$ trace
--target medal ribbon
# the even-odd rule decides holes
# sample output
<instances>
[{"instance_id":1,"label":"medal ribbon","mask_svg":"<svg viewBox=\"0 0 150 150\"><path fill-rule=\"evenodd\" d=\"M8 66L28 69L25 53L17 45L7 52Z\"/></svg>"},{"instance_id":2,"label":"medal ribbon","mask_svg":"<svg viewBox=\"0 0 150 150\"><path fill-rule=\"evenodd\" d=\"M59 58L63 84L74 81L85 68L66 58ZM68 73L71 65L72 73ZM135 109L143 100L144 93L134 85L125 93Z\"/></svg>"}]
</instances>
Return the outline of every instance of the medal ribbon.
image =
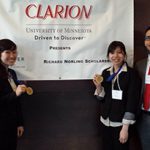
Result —
<instances>
[{"instance_id":1,"label":"medal ribbon","mask_svg":"<svg viewBox=\"0 0 150 150\"><path fill-rule=\"evenodd\" d=\"M116 73L114 73L108 77L106 81L109 82L111 82L119 72L121 69L123 65L121 65Z\"/></svg>"}]
</instances>

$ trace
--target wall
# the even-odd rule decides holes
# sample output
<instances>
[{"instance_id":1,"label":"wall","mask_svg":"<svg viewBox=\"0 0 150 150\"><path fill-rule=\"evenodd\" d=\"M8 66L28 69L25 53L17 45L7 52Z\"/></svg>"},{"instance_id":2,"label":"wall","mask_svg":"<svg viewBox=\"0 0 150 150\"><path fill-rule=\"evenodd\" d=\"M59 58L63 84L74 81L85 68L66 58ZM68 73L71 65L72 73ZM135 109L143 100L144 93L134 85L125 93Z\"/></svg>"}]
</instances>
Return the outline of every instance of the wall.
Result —
<instances>
[{"instance_id":1,"label":"wall","mask_svg":"<svg viewBox=\"0 0 150 150\"><path fill-rule=\"evenodd\" d=\"M134 19L134 44L135 50L134 48L135 57L135 61L139 60L140 59L145 57L146 55L146 51L144 47L144 32L148 25L149 27L150 25L150 8L149 10L150 1L148 0L135 0L134 4L135 8L134 15L135 16Z\"/></svg>"}]
</instances>

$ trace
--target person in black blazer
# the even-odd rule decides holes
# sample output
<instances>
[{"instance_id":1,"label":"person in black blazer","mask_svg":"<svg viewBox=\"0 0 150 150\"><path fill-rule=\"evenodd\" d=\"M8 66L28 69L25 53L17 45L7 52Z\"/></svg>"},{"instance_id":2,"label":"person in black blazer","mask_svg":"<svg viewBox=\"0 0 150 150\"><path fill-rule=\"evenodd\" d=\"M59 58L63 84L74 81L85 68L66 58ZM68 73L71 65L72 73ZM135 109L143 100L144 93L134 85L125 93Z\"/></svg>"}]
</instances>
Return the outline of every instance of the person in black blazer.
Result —
<instances>
[{"instance_id":1,"label":"person in black blazer","mask_svg":"<svg viewBox=\"0 0 150 150\"><path fill-rule=\"evenodd\" d=\"M138 110L140 95L140 91L141 83L138 74L133 68L129 67L126 61L126 50L124 44L120 41L113 41L109 46L108 48L107 55L108 58L112 64L112 66L103 70L102 74L103 80L101 83L97 79L99 75L96 74L93 79L94 85L95 83L96 89L95 94L100 101L101 101L100 120L102 123L102 128L103 128L102 132L103 150L129 150L130 129L130 125L134 124L136 120L137 108Z\"/></svg>"},{"instance_id":2,"label":"person in black blazer","mask_svg":"<svg viewBox=\"0 0 150 150\"><path fill-rule=\"evenodd\" d=\"M141 98L141 104L142 102L141 110L138 121L137 122L137 127L141 143L142 149L143 150L149 150L150 148L150 107L146 109L145 108L143 104L144 102L144 96L145 88L145 84L150 84L150 73L148 76L148 71L150 68L150 25L145 31L145 37L144 44L147 50L147 57L139 61L135 64L135 68L139 73L139 74L142 79L142 83ZM149 103L150 101L150 92L149 94Z\"/></svg>"},{"instance_id":3,"label":"person in black blazer","mask_svg":"<svg viewBox=\"0 0 150 150\"><path fill-rule=\"evenodd\" d=\"M23 119L20 102L21 96L25 91L26 86L24 85L18 85L18 82L16 74L14 70L10 69L9 70L9 66L13 66L16 60L17 56L17 48L16 44L12 41L8 39L1 39L0 42L0 149L3 150L16 150L17 148L17 136L19 137L23 135L24 130L23 123Z\"/></svg>"}]
</instances>

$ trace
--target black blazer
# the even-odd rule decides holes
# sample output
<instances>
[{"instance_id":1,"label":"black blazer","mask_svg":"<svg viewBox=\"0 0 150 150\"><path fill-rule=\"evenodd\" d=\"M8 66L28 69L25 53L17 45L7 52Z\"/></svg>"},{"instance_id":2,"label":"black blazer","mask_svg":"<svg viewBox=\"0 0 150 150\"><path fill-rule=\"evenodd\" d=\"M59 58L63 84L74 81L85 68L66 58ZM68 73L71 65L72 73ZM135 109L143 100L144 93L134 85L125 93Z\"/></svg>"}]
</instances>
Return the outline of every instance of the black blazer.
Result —
<instances>
[{"instance_id":1,"label":"black blazer","mask_svg":"<svg viewBox=\"0 0 150 150\"><path fill-rule=\"evenodd\" d=\"M15 93L12 89L9 83L7 78L5 79L4 80L1 76L0 81L0 127L7 128L9 126L23 126L23 120L21 108L20 99L22 97L17 97ZM12 77L14 80L17 85L17 77L15 71L11 69L9 69L10 74L11 72Z\"/></svg>"},{"instance_id":2,"label":"black blazer","mask_svg":"<svg viewBox=\"0 0 150 150\"><path fill-rule=\"evenodd\" d=\"M143 101L143 96L145 85L145 77L147 64L148 58L144 58L146 59L143 59L137 62L135 66L135 68L139 73L140 76L142 80L142 84L141 97Z\"/></svg>"},{"instance_id":3,"label":"black blazer","mask_svg":"<svg viewBox=\"0 0 150 150\"><path fill-rule=\"evenodd\" d=\"M116 122L122 122L125 112L130 112L136 115L137 110L139 105L140 95L141 84L140 79L137 72L134 69L127 66L127 72L122 71L118 76L118 79L120 87L123 92L123 96L122 100L117 100L112 98L112 82L110 81L111 82L106 81L107 79L110 75L110 71L108 71L108 68L103 71L102 75L104 79L102 83L103 88L104 86L105 95L102 101L101 106L101 114L104 119L106 119L108 116L110 120ZM114 85L114 89L116 90L120 89L118 87L117 81L115 81Z\"/></svg>"}]
</instances>

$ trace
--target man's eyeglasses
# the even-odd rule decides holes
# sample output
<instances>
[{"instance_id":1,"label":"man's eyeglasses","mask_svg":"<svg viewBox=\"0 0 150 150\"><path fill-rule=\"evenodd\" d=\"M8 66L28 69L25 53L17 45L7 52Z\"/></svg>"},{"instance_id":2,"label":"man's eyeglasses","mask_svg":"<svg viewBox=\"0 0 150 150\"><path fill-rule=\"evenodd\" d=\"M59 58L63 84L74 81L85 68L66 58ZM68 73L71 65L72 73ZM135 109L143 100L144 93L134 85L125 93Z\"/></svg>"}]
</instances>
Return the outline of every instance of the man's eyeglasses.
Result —
<instances>
[{"instance_id":1,"label":"man's eyeglasses","mask_svg":"<svg viewBox=\"0 0 150 150\"><path fill-rule=\"evenodd\" d=\"M150 40L150 36L145 36L145 40Z\"/></svg>"}]
</instances>

